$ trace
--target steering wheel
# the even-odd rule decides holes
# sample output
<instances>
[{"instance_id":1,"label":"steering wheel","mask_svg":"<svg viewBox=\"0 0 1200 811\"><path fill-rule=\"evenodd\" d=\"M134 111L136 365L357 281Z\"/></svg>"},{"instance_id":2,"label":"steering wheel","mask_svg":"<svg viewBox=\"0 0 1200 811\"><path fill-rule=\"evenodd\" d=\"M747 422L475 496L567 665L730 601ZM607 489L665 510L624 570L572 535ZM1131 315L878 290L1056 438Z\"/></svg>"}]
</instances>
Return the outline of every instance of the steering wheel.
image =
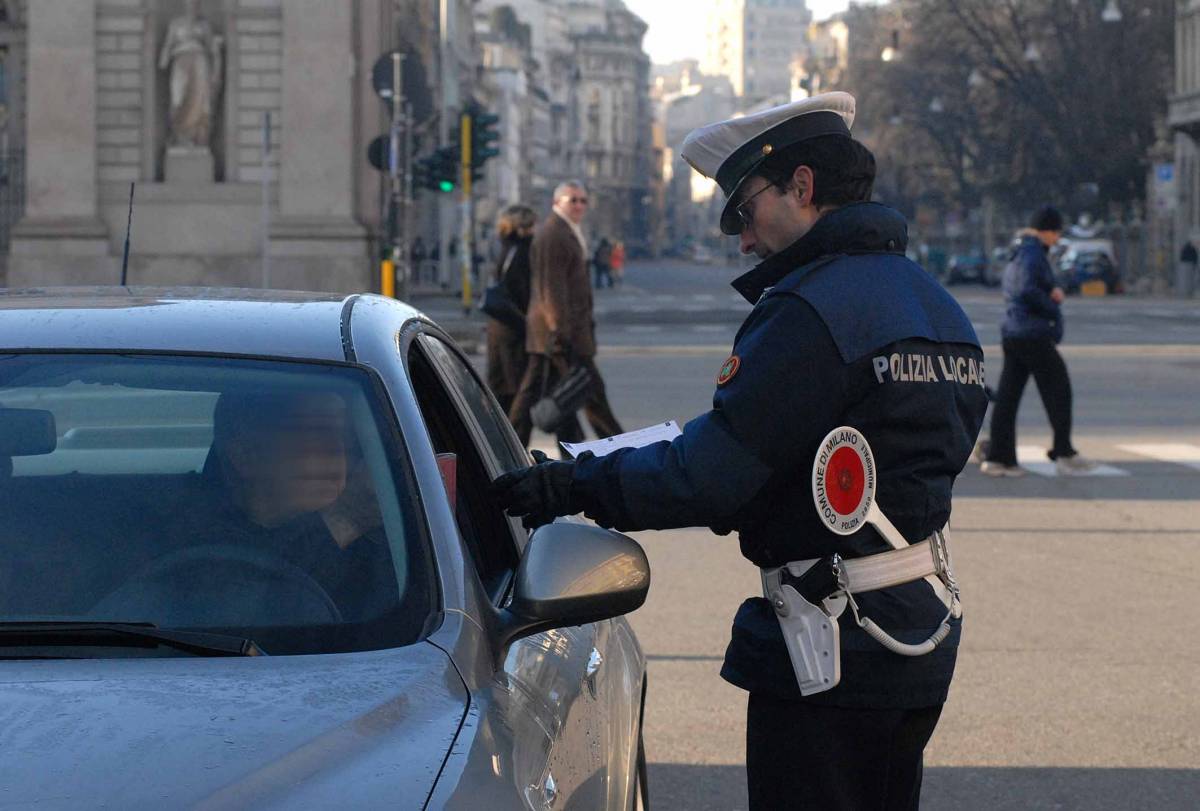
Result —
<instances>
[{"instance_id":1,"label":"steering wheel","mask_svg":"<svg viewBox=\"0 0 1200 811\"><path fill-rule=\"evenodd\" d=\"M309 573L265 550L226 544L206 544L171 552L144 567L94 605L89 613L94 617L116 621L151 621L166 627L223 627L324 624L343 622L341 611L328 593Z\"/></svg>"}]
</instances>

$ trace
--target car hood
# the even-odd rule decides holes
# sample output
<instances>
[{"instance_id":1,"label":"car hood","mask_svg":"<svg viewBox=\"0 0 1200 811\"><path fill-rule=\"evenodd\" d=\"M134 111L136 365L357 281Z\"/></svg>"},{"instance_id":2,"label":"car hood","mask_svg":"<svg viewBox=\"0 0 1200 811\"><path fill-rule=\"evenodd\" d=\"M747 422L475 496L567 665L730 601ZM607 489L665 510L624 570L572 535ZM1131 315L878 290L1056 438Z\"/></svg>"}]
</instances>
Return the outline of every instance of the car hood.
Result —
<instances>
[{"instance_id":1,"label":"car hood","mask_svg":"<svg viewBox=\"0 0 1200 811\"><path fill-rule=\"evenodd\" d=\"M15 661L0 662L0 806L48 808L304 808L369 807L420 808L427 797L465 714L468 694L445 652L427 642L399 649L353 654L278 657Z\"/></svg>"}]
</instances>

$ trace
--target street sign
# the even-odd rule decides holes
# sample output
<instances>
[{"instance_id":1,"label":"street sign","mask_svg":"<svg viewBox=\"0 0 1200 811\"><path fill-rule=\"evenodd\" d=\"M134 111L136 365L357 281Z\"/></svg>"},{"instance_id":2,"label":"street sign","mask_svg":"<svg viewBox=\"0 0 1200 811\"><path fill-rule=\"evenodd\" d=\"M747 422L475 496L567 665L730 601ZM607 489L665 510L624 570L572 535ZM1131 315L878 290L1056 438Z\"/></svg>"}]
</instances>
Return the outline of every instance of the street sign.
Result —
<instances>
[{"instance_id":1,"label":"street sign","mask_svg":"<svg viewBox=\"0 0 1200 811\"><path fill-rule=\"evenodd\" d=\"M1177 197L1177 184L1174 164L1169 162L1154 164L1154 180L1151 191L1151 201L1155 210L1164 215L1175 210Z\"/></svg>"},{"instance_id":2,"label":"street sign","mask_svg":"<svg viewBox=\"0 0 1200 811\"><path fill-rule=\"evenodd\" d=\"M369 162L373 167L382 172L388 172L390 167L391 150L390 149L390 139L389 135L380 135L371 141L367 149L367 157Z\"/></svg>"},{"instance_id":3,"label":"street sign","mask_svg":"<svg viewBox=\"0 0 1200 811\"><path fill-rule=\"evenodd\" d=\"M399 54L403 59L404 54L397 51L391 51L380 56L373 65L371 74L373 88L378 96L386 102L390 103L393 97L393 55Z\"/></svg>"}]
</instances>

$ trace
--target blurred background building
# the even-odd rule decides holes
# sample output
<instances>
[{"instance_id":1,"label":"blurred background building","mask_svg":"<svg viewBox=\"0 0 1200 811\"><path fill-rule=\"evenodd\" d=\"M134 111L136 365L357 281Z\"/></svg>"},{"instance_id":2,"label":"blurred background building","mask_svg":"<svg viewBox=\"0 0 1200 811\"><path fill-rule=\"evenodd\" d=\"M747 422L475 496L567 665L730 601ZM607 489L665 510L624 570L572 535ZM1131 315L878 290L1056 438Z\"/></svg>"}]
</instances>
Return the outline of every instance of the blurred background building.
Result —
<instances>
[{"instance_id":1,"label":"blurred background building","mask_svg":"<svg viewBox=\"0 0 1200 811\"><path fill-rule=\"evenodd\" d=\"M548 213L553 188L564 179L579 178L589 187L592 204L586 225L590 234L623 240L633 255L656 253L659 247L661 179L649 92L650 61L641 45L647 26L618 0L484 0L476 6L476 29L484 54L481 90L514 130L500 140L501 157L487 166L478 218L484 227L494 219L496 207L520 200Z\"/></svg>"},{"instance_id":2,"label":"blurred background building","mask_svg":"<svg viewBox=\"0 0 1200 811\"><path fill-rule=\"evenodd\" d=\"M1000 261L1013 232L1035 206L1051 200L1112 238L1131 281L1147 289L1168 287L1172 261L1184 239L1200 237L1200 6L1169 0L1034 0L1014 6L922 0L855 2L816 22L805 0L700 0L688 10L699 32L683 60L651 66L642 12L662 30L678 20L644 0L0 0L0 271L9 284L108 283L119 279L131 182L137 183L128 278L133 283L272 285L336 290L373 289L380 284L379 258L392 255L419 285L452 290L462 283L461 269L488 259L496 213L518 201L546 212L554 186L565 178L581 178L593 192L588 232L624 241L631 255L732 256L734 245L715 231L713 186L678 159L681 140L694 126L828 90L847 89L859 100L855 132L880 159L876 195L908 216L914 249L935 273L957 256ZM191 8L204 23L195 35L209 76L204 144L181 149L171 132L171 81L179 64L163 43ZM366 160L367 147L389 133L392 106L381 99L376 62L394 51L404 56L396 178ZM456 161L461 115L471 109L497 117L496 156L476 167L468 206ZM439 151L453 153L439 178L422 169Z\"/></svg>"},{"instance_id":3,"label":"blurred background building","mask_svg":"<svg viewBox=\"0 0 1200 811\"><path fill-rule=\"evenodd\" d=\"M643 22L618 0L517 0L505 3L464 0L90 0L0 2L0 228L7 284L115 283L120 277L131 181L136 187L128 282L166 284L224 284L340 290L370 289L378 284L377 259L392 237L427 268L429 282L451 287L458 278L428 263L460 252L461 189L448 194L408 186L399 193L398 234L389 234L390 180L366 161L368 143L388 130L391 114L371 83L375 60L394 50L402 53L406 162L456 142L460 113L473 103L499 114L501 155L488 163L474 195L477 232L486 236L500 206L520 200L548 210L551 189L564 178L581 177L593 190L592 231L625 240L632 253L657 251L661 224L660 143L655 143ZM171 129L171 83L179 74L167 42L172 25L194 12L196 50L203 55L203 143L179 146Z\"/></svg>"},{"instance_id":4,"label":"blurred background building","mask_svg":"<svg viewBox=\"0 0 1200 811\"><path fill-rule=\"evenodd\" d=\"M1180 241L1190 239L1195 245L1200 245L1200 139L1200 3L1179 2L1175 30L1175 63L1173 92L1170 101L1169 122L1174 131L1172 157L1174 164L1168 178L1156 177L1155 182L1172 181L1175 194L1167 199L1168 204L1174 203L1174 225Z\"/></svg>"},{"instance_id":5,"label":"blurred background building","mask_svg":"<svg viewBox=\"0 0 1200 811\"><path fill-rule=\"evenodd\" d=\"M713 0L710 7L707 48L702 67L705 73L727 77L736 95L752 100L775 98L786 101L790 93L789 66L805 47L808 26L811 19L804 0Z\"/></svg>"},{"instance_id":6,"label":"blurred background building","mask_svg":"<svg viewBox=\"0 0 1200 811\"><path fill-rule=\"evenodd\" d=\"M359 193L366 174L361 168L360 113L373 100L369 85L363 87L361 65L384 46L389 29L378 25L387 5L379 0L327 3L317 0L205 0L192 4L170 0L39 0L25 4L8 3L3 16L17 29L26 65L9 91L22 98L24 206L12 231L7 270L9 284L113 283L119 280L131 183L137 183L129 277L130 283L258 285L266 272L274 286L325 289L363 288L368 284L368 224L378 211L372 196ZM184 143L171 132L172 82L188 81L186 103L204 114ZM190 6L203 25L179 28L188 39L167 40L174 23L185 19ZM199 57L186 65L179 55L188 49Z\"/></svg>"}]
</instances>

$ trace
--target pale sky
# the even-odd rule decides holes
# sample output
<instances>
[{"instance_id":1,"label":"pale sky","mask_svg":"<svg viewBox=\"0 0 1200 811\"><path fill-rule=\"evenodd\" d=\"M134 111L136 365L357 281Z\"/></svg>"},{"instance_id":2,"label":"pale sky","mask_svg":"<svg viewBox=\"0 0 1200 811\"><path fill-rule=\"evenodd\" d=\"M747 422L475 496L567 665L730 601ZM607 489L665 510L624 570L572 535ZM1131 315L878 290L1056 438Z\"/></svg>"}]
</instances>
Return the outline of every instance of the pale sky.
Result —
<instances>
[{"instance_id":1,"label":"pale sky","mask_svg":"<svg viewBox=\"0 0 1200 811\"><path fill-rule=\"evenodd\" d=\"M703 54L708 1L704 0L625 0L626 6L648 23L649 28L644 41L645 47L654 63L663 64L686 58L702 58ZM808 8L813 12L815 19L822 19L845 9L849 0L808 0Z\"/></svg>"}]
</instances>

